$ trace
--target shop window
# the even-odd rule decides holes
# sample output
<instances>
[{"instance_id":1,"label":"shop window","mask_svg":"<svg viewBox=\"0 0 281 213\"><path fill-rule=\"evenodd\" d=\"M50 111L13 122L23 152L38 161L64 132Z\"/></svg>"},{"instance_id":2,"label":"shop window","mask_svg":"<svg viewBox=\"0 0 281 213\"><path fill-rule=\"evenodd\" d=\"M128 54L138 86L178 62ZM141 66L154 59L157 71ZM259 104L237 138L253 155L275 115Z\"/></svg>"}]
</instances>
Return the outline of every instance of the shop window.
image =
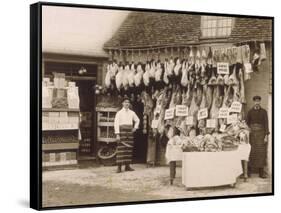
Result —
<instances>
[{"instance_id":1,"label":"shop window","mask_svg":"<svg viewBox=\"0 0 281 213\"><path fill-rule=\"evenodd\" d=\"M226 37L230 35L233 27L234 21L234 19L230 17L209 16L208 16L202 16L201 19L201 29L202 37L205 38L213 38Z\"/></svg>"}]
</instances>

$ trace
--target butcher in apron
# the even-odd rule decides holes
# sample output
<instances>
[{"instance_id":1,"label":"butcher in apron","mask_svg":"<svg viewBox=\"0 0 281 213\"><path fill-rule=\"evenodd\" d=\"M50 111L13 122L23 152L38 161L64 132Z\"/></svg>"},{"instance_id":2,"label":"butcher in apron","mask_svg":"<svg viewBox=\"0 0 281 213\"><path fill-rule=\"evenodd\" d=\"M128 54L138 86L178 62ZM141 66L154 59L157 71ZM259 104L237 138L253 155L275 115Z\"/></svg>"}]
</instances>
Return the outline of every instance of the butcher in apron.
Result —
<instances>
[{"instance_id":1,"label":"butcher in apron","mask_svg":"<svg viewBox=\"0 0 281 213\"><path fill-rule=\"evenodd\" d=\"M117 150L116 157L117 169L117 173L120 173L122 170L122 165L125 165L125 171L135 171L130 166L131 161L132 163L133 143L133 134L139 126L140 121L138 117L135 112L129 109L130 103L130 99L128 98L124 98L122 102L123 108L119 111L116 114L114 122L114 126L115 132L117 139Z\"/></svg>"},{"instance_id":2,"label":"butcher in apron","mask_svg":"<svg viewBox=\"0 0 281 213\"><path fill-rule=\"evenodd\" d=\"M260 106L261 98L260 96L254 96L253 98L254 104L254 108L250 109L247 115L247 123L251 130L250 135L250 139L251 149L249 163L249 172L250 172L254 169L258 169L259 171L259 176L262 178L267 178L267 174L265 173L264 168L266 165L267 149L268 137L269 133L268 126L268 122L267 111Z\"/></svg>"}]
</instances>

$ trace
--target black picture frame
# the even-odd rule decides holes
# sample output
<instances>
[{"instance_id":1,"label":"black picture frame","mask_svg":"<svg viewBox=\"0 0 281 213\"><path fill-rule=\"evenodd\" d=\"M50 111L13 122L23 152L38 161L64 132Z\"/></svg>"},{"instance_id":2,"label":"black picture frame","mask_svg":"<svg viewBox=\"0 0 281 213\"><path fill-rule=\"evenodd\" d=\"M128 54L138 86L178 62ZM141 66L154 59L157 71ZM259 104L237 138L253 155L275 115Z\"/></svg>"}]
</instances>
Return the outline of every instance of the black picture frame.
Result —
<instances>
[{"instance_id":1,"label":"black picture frame","mask_svg":"<svg viewBox=\"0 0 281 213\"><path fill-rule=\"evenodd\" d=\"M266 16L245 15L233 14L211 13L201 12L185 11L163 10L143 8L117 7L97 5L71 4L65 3L38 2L34 4L30 5L30 207L37 210L60 209L73 208L94 207L105 206L128 205L152 203L175 202L180 201L204 200L248 197L265 196L270 196L274 195L275 182L274 173L274 17ZM76 7L81 8L109 9L112 10L125 10L134 11L175 13L201 15L215 15L236 17L247 18L268 19L272 21L272 100L272 130L271 134L272 140L272 192L270 193L232 195L208 197L173 199L143 201L129 202L109 203L97 204L75 205L52 207L42 207L42 148L41 144L42 140L42 84L41 86L42 78L42 6Z\"/></svg>"}]
</instances>

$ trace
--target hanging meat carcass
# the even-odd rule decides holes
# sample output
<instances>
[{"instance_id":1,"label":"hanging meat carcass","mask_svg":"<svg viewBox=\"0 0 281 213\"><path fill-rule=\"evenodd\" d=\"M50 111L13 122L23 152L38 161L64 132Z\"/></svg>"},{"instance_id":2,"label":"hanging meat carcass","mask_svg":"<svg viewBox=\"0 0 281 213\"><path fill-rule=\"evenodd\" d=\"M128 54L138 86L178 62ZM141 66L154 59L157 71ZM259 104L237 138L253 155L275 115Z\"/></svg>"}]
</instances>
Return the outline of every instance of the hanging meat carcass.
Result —
<instances>
[{"instance_id":1,"label":"hanging meat carcass","mask_svg":"<svg viewBox=\"0 0 281 213\"><path fill-rule=\"evenodd\" d=\"M235 66L234 64L232 74L229 76L228 80L228 84L231 85L238 85L239 83L238 78L237 80L236 69L236 64Z\"/></svg>"},{"instance_id":2,"label":"hanging meat carcass","mask_svg":"<svg viewBox=\"0 0 281 213\"><path fill-rule=\"evenodd\" d=\"M240 102L242 103L246 103L245 92L244 77L244 75L242 70L240 67L239 71L240 85Z\"/></svg>"},{"instance_id":3,"label":"hanging meat carcass","mask_svg":"<svg viewBox=\"0 0 281 213\"><path fill-rule=\"evenodd\" d=\"M189 115L193 116L196 121L197 119L197 113L199 108L197 104L196 103L196 97L197 99L196 95L197 96L196 92L193 91L192 94L192 99L189 109Z\"/></svg>"},{"instance_id":4,"label":"hanging meat carcass","mask_svg":"<svg viewBox=\"0 0 281 213\"><path fill-rule=\"evenodd\" d=\"M200 106L202 100L203 94L203 88L201 85L199 86L195 89L196 94L196 98L195 101L198 107L199 106Z\"/></svg>"},{"instance_id":5,"label":"hanging meat carcass","mask_svg":"<svg viewBox=\"0 0 281 213\"><path fill-rule=\"evenodd\" d=\"M213 67L210 68L211 76L208 82L208 85L216 85L217 83L217 79L215 75L215 71Z\"/></svg>"},{"instance_id":6,"label":"hanging meat carcass","mask_svg":"<svg viewBox=\"0 0 281 213\"><path fill-rule=\"evenodd\" d=\"M137 70L134 76L134 84L138 87L140 86L143 76L143 70L141 65L140 62L137 66Z\"/></svg>"},{"instance_id":7,"label":"hanging meat carcass","mask_svg":"<svg viewBox=\"0 0 281 213\"><path fill-rule=\"evenodd\" d=\"M168 77L172 76L174 74L173 69L174 71L175 64L173 59L172 57L169 61L167 68L167 73Z\"/></svg>"},{"instance_id":8,"label":"hanging meat carcass","mask_svg":"<svg viewBox=\"0 0 281 213\"><path fill-rule=\"evenodd\" d=\"M121 88L123 83L124 69L123 65L121 64L119 64L118 69L118 74L117 72L115 80L116 82L116 86L119 91L120 91Z\"/></svg>"},{"instance_id":9,"label":"hanging meat carcass","mask_svg":"<svg viewBox=\"0 0 281 213\"><path fill-rule=\"evenodd\" d=\"M164 71L163 80L166 85L170 84L169 83L168 72L168 59L165 59L164 66Z\"/></svg>"},{"instance_id":10,"label":"hanging meat carcass","mask_svg":"<svg viewBox=\"0 0 281 213\"><path fill-rule=\"evenodd\" d=\"M213 95L213 86L207 86L206 99L206 105L208 109L209 111L212 105Z\"/></svg>"},{"instance_id":11,"label":"hanging meat carcass","mask_svg":"<svg viewBox=\"0 0 281 213\"><path fill-rule=\"evenodd\" d=\"M181 81L181 85L185 87L187 86L189 82L188 77L188 65L186 61L184 61L182 65L182 74Z\"/></svg>"},{"instance_id":12,"label":"hanging meat carcass","mask_svg":"<svg viewBox=\"0 0 281 213\"><path fill-rule=\"evenodd\" d=\"M207 107L207 103L206 99L208 98L206 98L207 92L207 85L204 85L203 87L202 100L200 104L199 109L203 109ZM206 119L202 119L198 121L198 128L201 129L205 127L206 125Z\"/></svg>"},{"instance_id":13,"label":"hanging meat carcass","mask_svg":"<svg viewBox=\"0 0 281 213\"><path fill-rule=\"evenodd\" d=\"M182 67L182 65L179 58L177 58L176 61L176 66L175 64L173 71L174 69L174 73L176 77L179 76L181 67Z\"/></svg>"},{"instance_id":14,"label":"hanging meat carcass","mask_svg":"<svg viewBox=\"0 0 281 213\"><path fill-rule=\"evenodd\" d=\"M105 83L106 88L110 88L111 82L111 74L110 65L107 65L107 70L104 83Z\"/></svg>"},{"instance_id":15,"label":"hanging meat carcass","mask_svg":"<svg viewBox=\"0 0 281 213\"><path fill-rule=\"evenodd\" d=\"M160 82L161 80L161 78L163 71L161 64L161 61L160 60L157 62L155 74L155 78L156 82Z\"/></svg>"},{"instance_id":16,"label":"hanging meat carcass","mask_svg":"<svg viewBox=\"0 0 281 213\"><path fill-rule=\"evenodd\" d=\"M129 76L131 71L130 68L129 64L128 64L125 66L124 73L122 80L123 88L124 86L125 90L128 88L129 84L129 80L128 76Z\"/></svg>"},{"instance_id":17,"label":"hanging meat carcass","mask_svg":"<svg viewBox=\"0 0 281 213\"><path fill-rule=\"evenodd\" d=\"M150 65L147 61L145 68L145 73L143 75L143 81L145 85L145 86L149 86L149 77Z\"/></svg>"},{"instance_id":18,"label":"hanging meat carcass","mask_svg":"<svg viewBox=\"0 0 281 213\"><path fill-rule=\"evenodd\" d=\"M155 79L156 66L156 62L153 60L151 60L150 65L149 74L149 78Z\"/></svg>"},{"instance_id":19,"label":"hanging meat carcass","mask_svg":"<svg viewBox=\"0 0 281 213\"><path fill-rule=\"evenodd\" d=\"M129 86L132 87L134 86L134 78L136 71L134 62L133 64L132 62L128 76L128 78Z\"/></svg>"}]
</instances>

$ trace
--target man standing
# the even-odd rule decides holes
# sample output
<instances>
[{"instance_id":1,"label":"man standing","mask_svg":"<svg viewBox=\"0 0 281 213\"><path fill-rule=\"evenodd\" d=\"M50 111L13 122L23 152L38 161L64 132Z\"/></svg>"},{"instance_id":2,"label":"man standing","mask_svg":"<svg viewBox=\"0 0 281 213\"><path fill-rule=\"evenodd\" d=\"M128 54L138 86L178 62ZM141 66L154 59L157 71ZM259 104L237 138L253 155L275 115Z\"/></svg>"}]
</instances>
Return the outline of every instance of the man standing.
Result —
<instances>
[{"instance_id":1,"label":"man standing","mask_svg":"<svg viewBox=\"0 0 281 213\"><path fill-rule=\"evenodd\" d=\"M267 112L265 109L261 108L260 101L261 103L261 97L259 96L254 96L253 99L254 103L254 107L253 108L249 110L247 117L247 122L251 130L250 137L251 150L249 164L249 170L254 169L258 169L259 171L259 176L262 178L267 178L267 176L264 170L266 163L267 145L269 132L268 127L268 119Z\"/></svg>"},{"instance_id":2,"label":"man standing","mask_svg":"<svg viewBox=\"0 0 281 213\"><path fill-rule=\"evenodd\" d=\"M119 111L116 114L114 122L114 126L115 132L117 139L117 154L116 152L117 164L118 168L117 169L117 173L121 172L122 165L125 165L125 171L133 171L135 170L130 167L131 160L132 162L133 142L133 134L139 126L140 121L138 117L135 112L129 109L130 103L130 99L128 98L124 98L122 102L123 108Z\"/></svg>"}]
</instances>

